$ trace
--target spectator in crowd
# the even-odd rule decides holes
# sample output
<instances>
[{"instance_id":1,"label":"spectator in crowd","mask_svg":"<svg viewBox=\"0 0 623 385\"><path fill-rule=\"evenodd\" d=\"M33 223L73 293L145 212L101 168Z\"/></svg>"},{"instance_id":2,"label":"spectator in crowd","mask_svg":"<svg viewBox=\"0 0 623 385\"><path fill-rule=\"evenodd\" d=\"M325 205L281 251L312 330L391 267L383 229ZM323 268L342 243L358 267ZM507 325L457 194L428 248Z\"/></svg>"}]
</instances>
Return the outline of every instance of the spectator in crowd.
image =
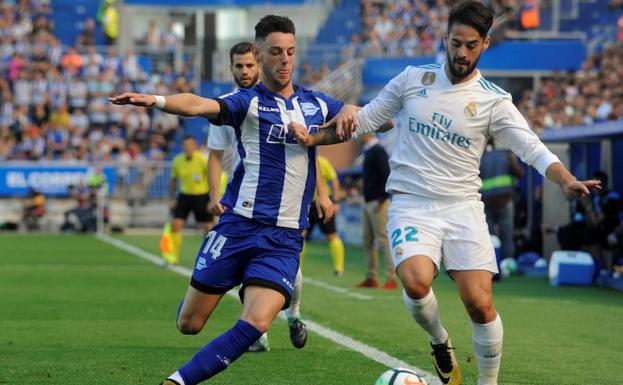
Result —
<instances>
[{"instance_id":1,"label":"spectator in crowd","mask_svg":"<svg viewBox=\"0 0 623 385\"><path fill-rule=\"evenodd\" d=\"M623 210L623 201L620 194L608 188L608 175L602 171L593 172L592 178L602 181L602 188L593 192L589 197L573 200L571 205L572 209L571 223L561 226L546 226L546 232L552 232L556 233L562 249L567 250L584 250L589 252L596 260L599 268L610 270L612 263L609 247L612 239L610 235L617 232L617 228L621 222L621 214Z\"/></svg>"},{"instance_id":2,"label":"spectator in crowd","mask_svg":"<svg viewBox=\"0 0 623 385\"><path fill-rule=\"evenodd\" d=\"M38 230L40 227L39 222L42 217L46 214L45 198L44 194L34 189L31 189L28 197L24 204L23 208L23 212L22 219L25 226L27 230Z\"/></svg>"},{"instance_id":3,"label":"spectator in crowd","mask_svg":"<svg viewBox=\"0 0 623 385\"><path fill-rule=\"evenodd\" d=\"M92 46L95 44L96 26L95 20L91 18L87 18L84 24L84 28L78 36L76 40L76 47L82 48L80 47Z\"/></svg>"},{"instance_id":4,"label":"spectator in crowd","mask_svg":"<svg viewBox=\"0 0 623 385\"><path fill-rule=\"evenodd\" d=\"M104 0L104 7L98 18L103 27L105 38L106 45L114 45L118 37L119 31L119 15L115 5L115 0Z\"/></svg>"},{"instance_id":5,"label":"spectator in crowd","mask_svg":"<svg viewBox=\"0 0 623 385\"><path fill-rule=\"evenodd\" d=\"M485 213L490 234L495 234L501 239L502 259L515 257L514 236L514 177L522 178L525 173L515 155L509 149L496 149L492 138L490 142L482 156L480 167L480 177L482 181L481 195L485 208Z\"/></svg>"},{"instance_id":6,"label":"spectator in crowd","mask_svg":"<svg viewBox=\"0 0 623 385\"><path fill-rule=\"evenodd\" d=\"M383 289L396 289L396 273L389 247L386 227L387 223L387 212L390 200L389 194L384 190L389 174L389 157L385 150L380 144L374 133L361 136L362 148L364 154L363 167L363 193L365 201L362 217L363 235L363 247L367 265L366 278L355 287L364 288L378 288L378 250L380 249L384 256L386 272L385 273L386 279Z\"/></svg>"}]
</instances>

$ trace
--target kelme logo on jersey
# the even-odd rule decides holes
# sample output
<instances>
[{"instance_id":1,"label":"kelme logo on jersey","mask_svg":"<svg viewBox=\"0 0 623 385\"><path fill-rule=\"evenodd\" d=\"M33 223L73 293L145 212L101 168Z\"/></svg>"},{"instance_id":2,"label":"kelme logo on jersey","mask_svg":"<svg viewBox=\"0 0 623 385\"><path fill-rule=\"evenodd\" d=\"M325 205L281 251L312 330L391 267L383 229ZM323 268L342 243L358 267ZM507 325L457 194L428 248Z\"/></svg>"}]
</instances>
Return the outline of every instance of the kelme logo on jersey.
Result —
<instances>
[{"instance_id":1,"label":"kelme logo on jersey","mask_svg":"<svg viewBox=\"0 0 623 385\"><path fill-rule=\"evenodd\" d=\"M302 102L304 103L300 103L301 109L303 110L304 116L313 116L317 113L320 108L311 103L307 102Z\"/></svg>"}]
</instances>

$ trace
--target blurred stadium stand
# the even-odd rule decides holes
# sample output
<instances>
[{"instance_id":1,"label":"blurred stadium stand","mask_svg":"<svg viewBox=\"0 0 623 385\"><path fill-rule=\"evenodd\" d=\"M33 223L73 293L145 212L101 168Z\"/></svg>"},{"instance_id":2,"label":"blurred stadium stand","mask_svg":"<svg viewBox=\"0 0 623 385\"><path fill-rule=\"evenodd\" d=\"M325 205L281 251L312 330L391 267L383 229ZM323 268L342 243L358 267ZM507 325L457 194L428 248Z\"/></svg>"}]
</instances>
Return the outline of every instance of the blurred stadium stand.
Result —
<instances>
[{"instance_id":1,"label":"blurred stadium stand","mask_svg":"<svg viewBox=\"0 0 623 385\"><path fill-rule=\"evenodd\" d=\"M97 24L94 43L96 53L105 61L114 57L121 62L105 81L111 94L132 88L147 93L197 92L206 96L222 95L232 90L227 51L234 42L253 39L253 27L259 18L268 13L289 15L297 25L298 61L297 82L353 103L370 101L382 86L406 66L445 61L441 40L447 9L444 1L411 1L399 11L396 2L380 0L217 0L209 2L194 0L128 0L117 4L121 18L119 39L114 46L118 59L105 45L101 25ZM623 82L623 7L611 6L611 0L539 0L539 22L537 28L522 28L520 15L529 1L507 1L513 9L504 8L501 1L491 0L504 24L495 31L496 44L483 56L479 66L486 77L510 92L529 123L579 177L587 177L598 168L610 173L612 189L623 193L623 92L620 86ZM188 133L204 144L209 133L209 123L203 119L175 119L153 110L146 114L138 109L107 110L109 121L101 127L91 124L82 132L71 127L58 130L49 121L59 106L48 101L46 124L35 113L35 103L22 110L16 100L20 87L35 86L30 47L39 41L35 34L26 34L23 40L5 38L1 42L2 61L0 143L0 222L18 221L22 198L33 188L43 189L50 198L46 229L57 229L64 210L73 203L66 196L66 185L85 179L96 165L103 166L108 178L112 222L124 226L160 226L167 215L165 200L171 158L181 150L180 138ZM73 78L55 61L54 40L58 38L62 55L69 51L85 28L88 19L97 19L100 0L53 0L49 17L54 26L46 60L59 70L58 79L46 72L49 88L61 79L64 87L73 88ZM568 205L560 205L559 190L531 170L518 185L525 215L521 226L534 229L544 223L563 223L569 219ZM412 33L398 21L386 32L393 38L379 50L370 44L370 32L387 9L393 10L392 17L409 17L409 23L419 23ZM352 196L353 205L343 210L340 228L344 239L357 244L359 238L357 196ZM43 10L27 12L5 5L0 9L5 31L13 31L10 14L16 13L36 25L34 15L49 15ZM19 68L33 75L17 86L20 70L10 75L14 51L23 51L25 63ZM357 163L342 173L343 179L356 195ZM557 241L546 235L542 253L547 257ZM152 23L159 44L151 47L147 34ZM85 64L78 76L84 84L90 84ZM84 60L89 60L86 46L78 47ZM111 121L120 125L121 135L114 134ZM137 129L142 120L148 122L145 131ZM88 104L96 97L88 91Z\"/></svg>"}]
</instances>

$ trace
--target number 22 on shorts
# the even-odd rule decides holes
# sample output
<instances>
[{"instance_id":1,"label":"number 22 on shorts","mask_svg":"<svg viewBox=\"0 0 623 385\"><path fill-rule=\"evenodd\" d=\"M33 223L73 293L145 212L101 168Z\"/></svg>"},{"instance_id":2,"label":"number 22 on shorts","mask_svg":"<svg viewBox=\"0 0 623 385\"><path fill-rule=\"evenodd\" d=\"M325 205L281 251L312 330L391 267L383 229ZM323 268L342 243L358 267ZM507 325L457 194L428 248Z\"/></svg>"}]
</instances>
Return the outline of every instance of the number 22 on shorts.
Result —
<instances>
[{"instance_id":1,"label":"number 22 on shorts","mask_svg":"<svg viewBox=\"0 0 623 385\"><path fill-rule=\"evenodd\" d=\"M403 228L398 228L392 232L391 236L392 244L392 249L396 247L400 244L404 242L418 242L419 238L415 235L419 232L415 227L411 226L407 226ZM404 237L402 236L404 231Z\"/></svg>"}]
</instances>

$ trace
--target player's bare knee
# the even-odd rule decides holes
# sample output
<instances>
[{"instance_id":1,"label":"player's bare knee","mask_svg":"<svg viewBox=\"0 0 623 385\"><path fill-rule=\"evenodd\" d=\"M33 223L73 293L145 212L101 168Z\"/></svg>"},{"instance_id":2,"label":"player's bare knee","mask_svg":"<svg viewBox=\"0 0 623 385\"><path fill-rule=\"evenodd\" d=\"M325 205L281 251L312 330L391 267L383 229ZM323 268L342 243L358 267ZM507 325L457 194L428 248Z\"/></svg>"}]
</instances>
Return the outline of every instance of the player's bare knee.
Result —
<instances>
[{"instance_id":1,"label":"player's bare knee","mask_svg":"<svg viewBox=\"0 0 623 385\"><path fill-rule=\"evenodd\" d=\"M466 304L466 309L469 314L471 319L475 322L480 324L484 324L490 322L494 320L496 314L495 309L491 300L487 298L482 298L480 299L476 299Z\"/></svg>"},{"instance_id":2,"label":"player's bare knee","mask_svg":"<svg viewBox=\"0 0 623 385\"><path fill-rule=\"evenodd\" d=\"M430 286L416 280L413 280L408 282L403 282L404 289L408 296L413 299L420 299L425 297L429 293L431 288Z\"/></svg>"},{"instance_id":3,"label":"player's bare knee","mask_svg":"<svg viewBox=\"0 0 623 385\"><path fill-rule=\"evenodd\" d=\"M271 320L264 319L257 317L250 317L246 318L241 318L245 321L249 323L254 326L257 330L263 333L267 332L271 324Z\"/></svg>"},{"instance_id":4,"label":"player's bare knee","mask_svg":"<svg viewBox=\"0 0 623 385\"><path fill-rule=\"evenodd\" d=\"M179 317L177 321L177 328L182 334L189 335L193 335L199 333L203 327L202 323L195 320L191 317Z\"/></svg>"}]
</instances>

